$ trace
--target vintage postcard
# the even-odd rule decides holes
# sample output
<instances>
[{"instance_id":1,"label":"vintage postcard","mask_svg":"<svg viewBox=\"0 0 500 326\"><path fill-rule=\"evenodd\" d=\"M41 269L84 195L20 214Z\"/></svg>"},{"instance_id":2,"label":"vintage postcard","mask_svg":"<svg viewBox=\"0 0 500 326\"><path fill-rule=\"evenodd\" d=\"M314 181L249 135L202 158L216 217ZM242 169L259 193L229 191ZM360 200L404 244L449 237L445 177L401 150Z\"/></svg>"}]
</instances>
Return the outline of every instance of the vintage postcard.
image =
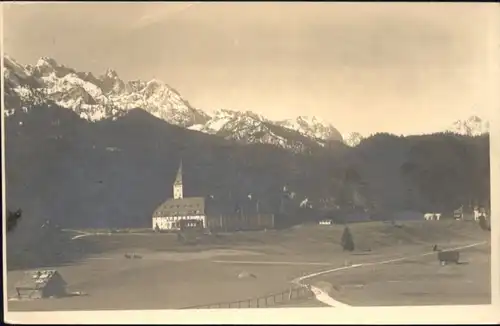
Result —
<instances>
[{"instance_id":1,"label":"vintage postcard","mask_svg":"<svg viewBox=\"0 0 500 326\"><path fill-rule=\"evenodd\" d=\"M180 2L68 3L3 2L2 7L2 150L4 238L4 316L11 323L365 323L477 323L498 321L499 282L498 227L493 220L500 212L498 200L500 113L500 16L496 3L218 2Z\"/></svg>"}]
</instances>

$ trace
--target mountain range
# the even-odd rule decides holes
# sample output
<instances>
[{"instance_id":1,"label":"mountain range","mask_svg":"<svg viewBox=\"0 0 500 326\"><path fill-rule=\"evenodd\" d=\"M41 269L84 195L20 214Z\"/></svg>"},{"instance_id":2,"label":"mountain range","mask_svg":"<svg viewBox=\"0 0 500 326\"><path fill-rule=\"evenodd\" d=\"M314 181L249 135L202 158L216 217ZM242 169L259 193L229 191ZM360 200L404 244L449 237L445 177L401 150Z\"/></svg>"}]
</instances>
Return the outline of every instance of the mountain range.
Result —
<instances>
[{"instance_id":1,"label":"mountain range","mask_svg":"<svg viewBox=\"0 0 500 326\"><path fill-rule=\"evenodd\" d=\"M69 109L85 120L92 122L108 119L114 120L133 109L138 108L146 111L152 115L171 124L187 129L217 136L247 144L262 143L281 147L297 153L303 153L315 148L337 146L339 142L349 146L357 146L364 138L361 134L354 132L343 135L331 124L315 117L301 116L291 119L273 121L263 116L249 111L243 112L226 109L220 109L211 114L194 107L169 85L156 79L145 81L138 80L126 81L121 80L116 71L109 69L102 75L96 76L88 72L79 72L56 62L53 58L43 57L38 60L35 65L22 65L6 54L4 60L5 104L5 113L8 117L15 110L29 107L29 103L40 101L49 101L61 107ZM475 115L468 119L457 121L447 130L456 133L470 135L479 135L488 131L488 124Z\"/></svg>"},{"instance_id":2,"label":"mountain range","mask_svg":"<svg viewBox=\"0 0 500 326\"><path fill-rule=\"evenodd\" d=\"M204 196L250 210L258 201L261 212L277 214L277 220L289 225L331 216L338 207L362 206L384 217L387 210L414 209L422 211L446 211L474 201L489 203L489 140L486 123L475 117L453 124L451 132L401 137L381 132L364 138L356 132L342 136L334 127L315 118L301 117L284 121L272 121L254 113L220 110L210 115L192 106L169 86L156 80L123 82L112 69L97 77L65 67L48 58L42 58L33 66L24 66L4 56L5 162L6 202L10 210L23 209L23 219L8 239L9 254L19 257L52 255L46 242L54 238L40 227L48 220L65 228L94 228L151 227L151 213L167 198L172 197L172 184L181 159L183 163L185 196ZM69 241L64 243L54 243L52 247L70 248L76 242Z\"/></svg>"}]
</instances>

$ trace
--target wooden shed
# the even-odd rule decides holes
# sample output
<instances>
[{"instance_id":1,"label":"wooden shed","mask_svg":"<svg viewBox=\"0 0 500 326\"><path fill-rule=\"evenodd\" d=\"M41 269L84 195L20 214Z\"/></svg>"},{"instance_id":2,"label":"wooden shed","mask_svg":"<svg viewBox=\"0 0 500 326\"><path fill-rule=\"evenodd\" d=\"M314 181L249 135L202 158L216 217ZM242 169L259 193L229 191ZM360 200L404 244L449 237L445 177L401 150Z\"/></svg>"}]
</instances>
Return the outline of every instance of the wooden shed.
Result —
<instances>
[{"instance_id":1,"label":"wooden shed","mask_svg":"<svg viewBox=\"0 0 500 326\"><path fill-rule=\"evenodd\" d=\"M23 278L16 286L17 297L20 299L39 299L53 297L61 297L66 295L66 286L67 284L59 273L55 270L37 270L35 271L30 271L26 272Z\"/></svg>"}]
</instances>

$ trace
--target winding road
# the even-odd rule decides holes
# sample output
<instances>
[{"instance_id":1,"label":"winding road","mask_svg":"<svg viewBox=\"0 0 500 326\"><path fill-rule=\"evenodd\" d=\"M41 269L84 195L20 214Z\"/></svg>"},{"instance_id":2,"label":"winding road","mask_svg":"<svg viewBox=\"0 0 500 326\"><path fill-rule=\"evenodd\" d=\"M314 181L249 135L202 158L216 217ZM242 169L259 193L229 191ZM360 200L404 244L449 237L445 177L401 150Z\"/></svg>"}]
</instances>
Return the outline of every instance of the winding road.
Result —
<instances>
[{"instance_id":1,"label":"winding road","mask_svg":"<svg viewBox=\"0 0 500 326\"><path fill-rule=\"evenodd\" d=\"M302 276L291 281L294 284L301 286L309 287L314 294L316 299L321 302L331 307L341 308L352 307L348 305L340 302L330 297L328 293L314 286L303 283L302 281L321 275L328 274L345 270L362 267L370 266L387 264L401 261L413 258L417 258L435 254L436 252L432 251L421 254L409 256L402 257L383 261L363 263L340 267L332 269L321 271ZM462 246L446 249L446 251L457 250L473 247L485 244L488 242L485 241Z\"/></svg>"}]
</instances>

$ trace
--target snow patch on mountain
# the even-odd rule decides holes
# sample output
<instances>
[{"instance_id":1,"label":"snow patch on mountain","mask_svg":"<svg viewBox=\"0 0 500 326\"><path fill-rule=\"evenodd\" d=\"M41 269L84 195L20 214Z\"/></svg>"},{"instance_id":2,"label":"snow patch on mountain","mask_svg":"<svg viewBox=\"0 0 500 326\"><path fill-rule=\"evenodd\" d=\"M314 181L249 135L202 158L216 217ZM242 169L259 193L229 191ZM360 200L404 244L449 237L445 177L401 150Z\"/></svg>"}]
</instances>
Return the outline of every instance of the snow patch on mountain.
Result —
<instances>
[{"instance_id":1,"label":"snow patch on mountain","mask_svg":"<svg viewBox=\"0 0 500 326\"><path fill-rule=\"evenodd\" d=\"M354 147L358 145L364 138L360 133L356 132L351 132L343 136L343 139L345 144L351 147Z\"/></svg>"},{"instance_id":2,"label":"snow patch on mountain","mask_svg":"<svg viewBox=\"0 0 500 326\"><path fill-rule=\"evenodd\" d=\"M74 111L82 118L92 122L104 119L115 119L133 109L139 108L166 122L190 129L246 143L267 143L290 149L302 151L311 146L323 146L330 140L342 140L342 136L332 125L313 117L302 116L284 121L272 121L261 115L248 111L244 112L221 109L209 114L193 107L174 89L162 81L155 79L148 81L135 80L124 82L115 70L107 69L102 76L96 76L88 72L80 72L60 64L52 58L42 57L33 65L23 66L10 57L5 56L4 78L6 82L6 115L10 115L18 107L29 107L29 103L44 101L51 102Z\"/></svg>"},{"instance_id":3,"label":"snow patch on mountain","mask_svg":"<svg viewBox=\"0 0 500 326\"><path fill-rule=\"evenodd\" d=\"M290 129L299 131L302 134L313 139L342 141L342 136L337 129L327 122L320 120L315 117L303 116L299 116L294 119L289 119L277 122L282 126Z\"/></svg>"},{"instance_id":4,"label":"snow patch on mountain","mask_svg":"<svg viewBox=\"0 0 500 326\"><path fill-rule=\"evenodd\" d=\"M480 118L480 117L474 115L464 120L459 120L455 121L452 125L447 131L459 134L470 136L478 136L489 132L489 122Z\"/></svg>"}]
</instances>

